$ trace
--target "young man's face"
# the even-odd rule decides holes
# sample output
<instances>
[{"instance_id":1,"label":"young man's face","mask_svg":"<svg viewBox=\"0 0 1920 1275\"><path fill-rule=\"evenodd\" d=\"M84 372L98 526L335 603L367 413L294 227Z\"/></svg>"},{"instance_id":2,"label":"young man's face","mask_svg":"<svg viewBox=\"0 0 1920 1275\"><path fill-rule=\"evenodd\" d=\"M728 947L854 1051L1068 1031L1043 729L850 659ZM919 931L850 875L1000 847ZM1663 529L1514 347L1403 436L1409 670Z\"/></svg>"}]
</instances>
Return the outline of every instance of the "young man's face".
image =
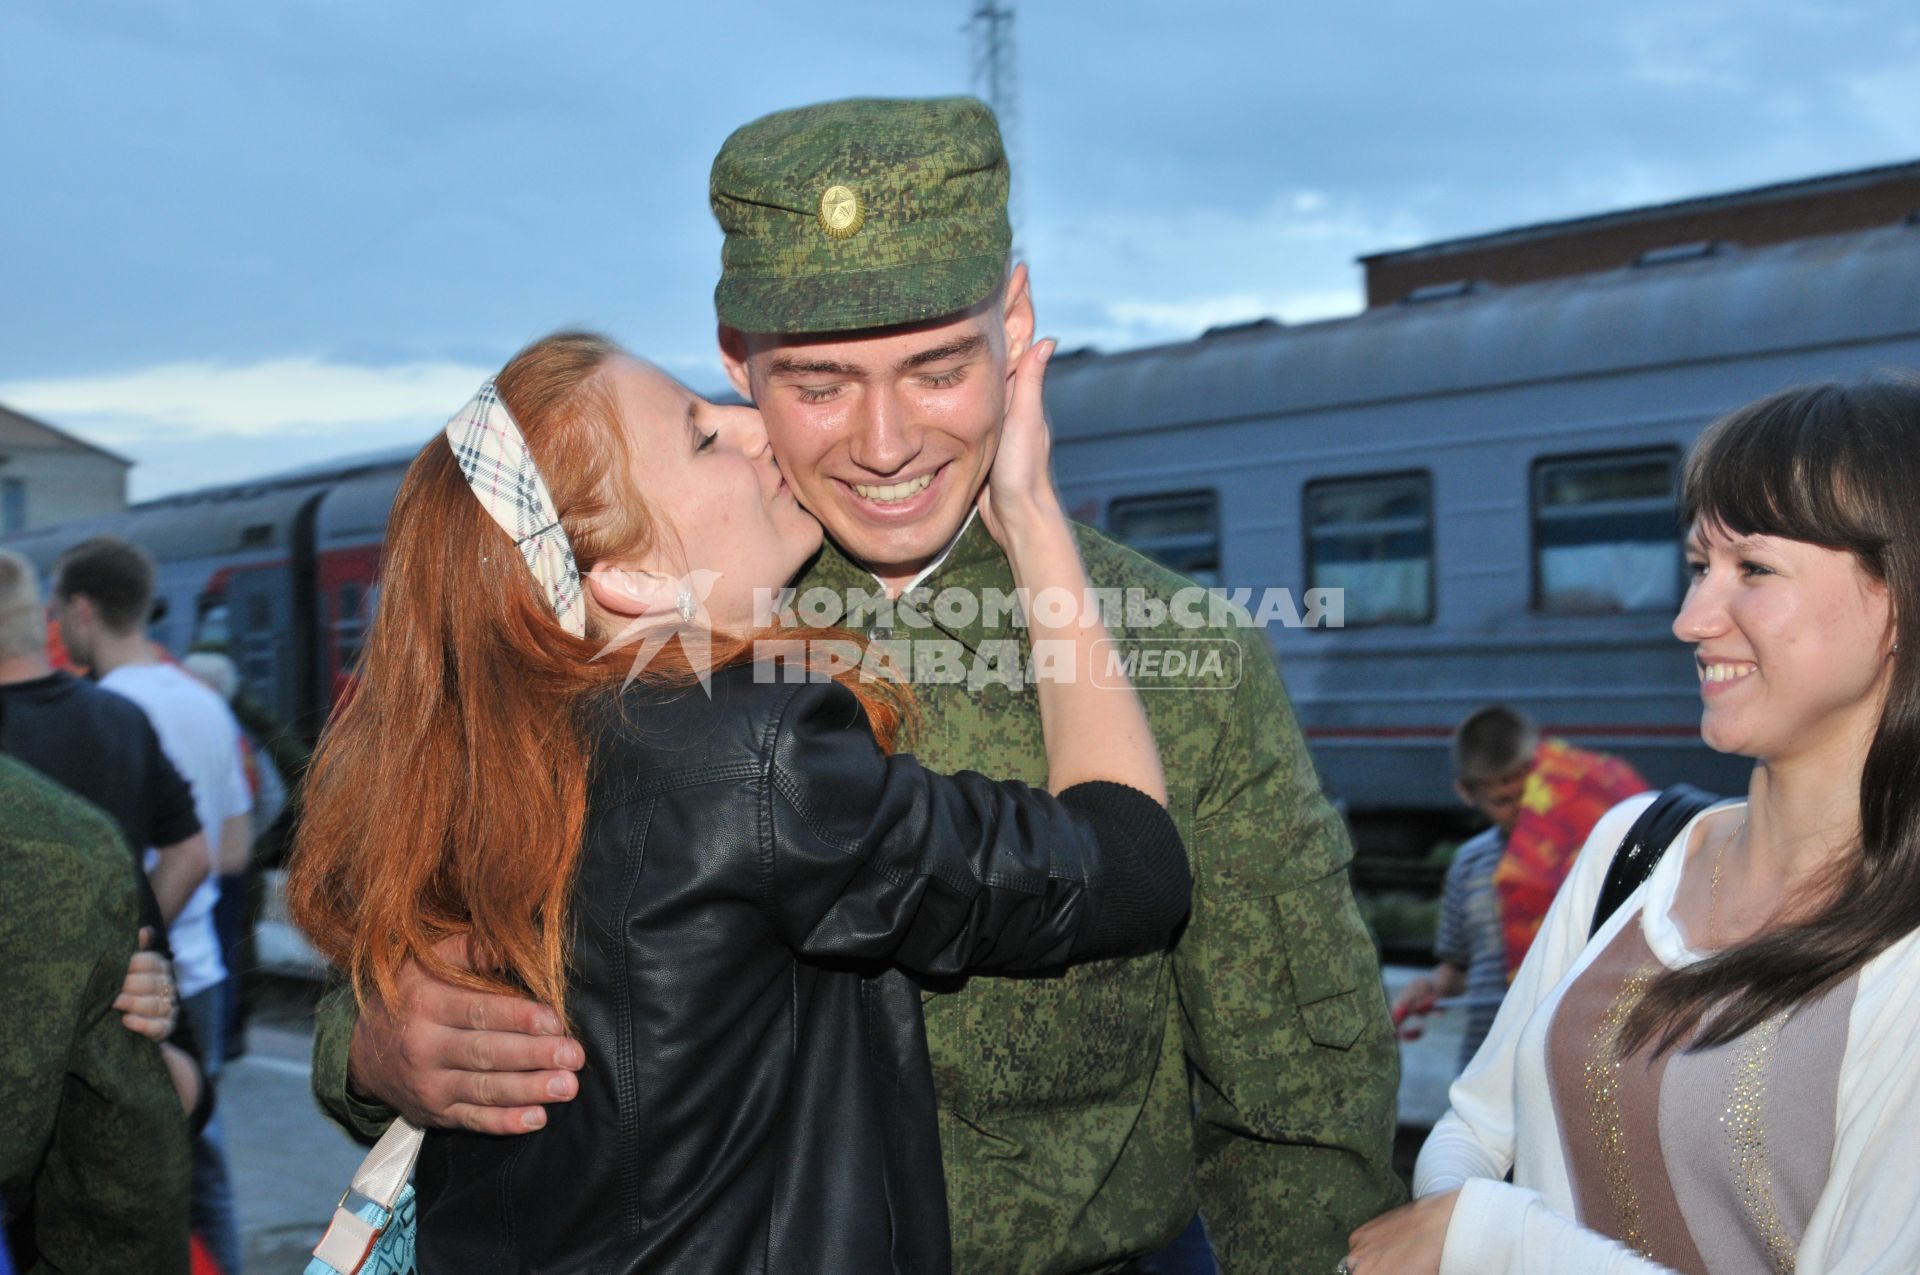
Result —
<instances>
[{"instance_id":1,"label":"young man's face","mask_svg":"<svg viewBox=\"0 0 1920 1275\"><path fill-rule=\"evenodd\" d=\"M993 460L1004 417L1007 373L1033 338L1033 317L1024 266L1015 268L1001 294L948 319L913 325L813 337L722 333L722 354L735 387L758 405L781 470L803 503L844 551L890 584L904 583L938 556L965 521Z\"/></svg>"}]
</instances>

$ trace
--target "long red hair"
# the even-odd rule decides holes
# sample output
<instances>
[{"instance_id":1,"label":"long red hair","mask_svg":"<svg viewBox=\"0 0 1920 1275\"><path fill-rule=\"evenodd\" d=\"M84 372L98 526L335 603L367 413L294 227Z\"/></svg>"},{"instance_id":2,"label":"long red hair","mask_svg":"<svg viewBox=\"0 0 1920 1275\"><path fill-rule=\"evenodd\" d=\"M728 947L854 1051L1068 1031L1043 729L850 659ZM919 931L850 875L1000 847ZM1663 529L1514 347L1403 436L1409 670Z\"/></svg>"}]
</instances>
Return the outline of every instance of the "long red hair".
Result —
<instances>
[{"instance_id":1,"label":"long red hair","mask_svg":"<svg viewBox=\"0 0 1920 1275\"><path fill-rule=\"evenodd\" d=\"M527 992L564 1014L571 886L584 835L591 740L587 708L628 676L626 660L594 660L608 637L591 623L584 639L564 630L512 541L472 495L448 443L436 437L410 465L389 514L379 605L363 655L360 685L323 734L307 782L304 813L286 884L290 914L324 956L348 973L358 996L398 1005L396 974L409 959L444 980L486 990ZM627 443L601 370L623 351L597 334L559 333L527 346L500 371L495 384L541 469L583 575L602 559L636 556L654 541L656 525L631 481ZM840 678L860 697L876 735L888 746L909 705L902 689L848 672ZM652 683L690 684L696 676L677 642L669 642L640 676ZM711 663L720 668L750 659L756 635L714 637ZM439 958L437 942L466 935L472 971Z\"/></svg>"}]
</instances>

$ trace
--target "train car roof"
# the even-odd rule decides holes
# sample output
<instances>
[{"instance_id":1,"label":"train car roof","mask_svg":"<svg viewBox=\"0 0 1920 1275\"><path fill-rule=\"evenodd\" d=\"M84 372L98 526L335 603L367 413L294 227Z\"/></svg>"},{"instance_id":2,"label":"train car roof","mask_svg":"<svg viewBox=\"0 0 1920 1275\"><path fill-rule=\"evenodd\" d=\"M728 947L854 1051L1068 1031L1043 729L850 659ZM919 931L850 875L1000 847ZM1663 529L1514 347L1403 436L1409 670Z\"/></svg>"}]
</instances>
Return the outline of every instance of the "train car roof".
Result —
<instances>
[{"instance_id":1,"label":"train car roof","mask_svg":"<svg viewBox=\"0 0 1920 1275\"><path fill-rule=\"evenodd\" d=\"M426 441L424 435L421 440L404 446L379 449L330 459L276 473L233 485L237 487L295 485L349 478L376 471L404 469L420 451ZM222 488L210 488L181 494L182 497L191 497Z\"/></svg>"},{"instance_id":2,"label":"train car roof","mask_svg":"<svg viewBox=\"0 0 1920 1275\"><path fill-rule=\"evenodd\" d=\"M160 564L212 556L274 557L289 551L293 522L302 504L325 490L320 483L260 490L227 492L219 499L193 502L157 501L131 507L126 511L63 523L5 539L4 544L46 570L65 549L93 535L113 535L141 546Z\"/></svg>"},{"instance_id":3,"label":"train car roof","mask_svg":"<svg viewBox=\"0 0 1920 1275\"><path fill-rule=\"evenodd\" d=\"M1260 420L1500 386L1542 382L1775 351L1920 333L1920 224L1908 223L1748 250L1729 245L1702 247L1699 255L1594 274L1383 306L1352 317L1302 325L1242 324L1196 340L1111 354L1087 353L1060 359L1048 372L1048 404L1056 435L1063 440L1239 420Z\"/></svg>"},{"instance_id":4,"label":"train car roof","mask_svg":"<svg viewBox=\"0 0 1920 1275\"><path fill-rule=\"evenodd\" d=\"M266 555L288 551L293 519L306 501L339 483L365 475L396 475L420 449L418 445L361 453L238 482L181 492L131 505L126 510L58 524L5 538L0 543L24 555L45 571L62 550L92 535L115 535L139 544L160 562L239 553Z\"/></svg>"},{"instance_id":5,"label":"train car roof","mask_svg":"<svg viewBox=\"0 0 1920 1275\"><path fill-rule=\"evenodd\" d=\"M269 557L289 550L294 520L302 504L337 483L362 474L396 474L419 450L419 444L401 449L383 449L191 492L179 492L131 505L125 511L48 526L0 541L45 571L65 548L91 536L120 536L143 547L160 563L242 552Z\"/></svg>"},{"instance_id":6,"label":"train car roof","mask_svg":"<svg viewBox=\"0 0 1920 1275\"><path fill-rule=\"evenodd\" d=\"M388 515L404 471L398 466L368 469L338 481L330 487L316 515L315 532L316 548L323 551L347 544L377 542L383 538ZM416 453L410 451L405 459L410 463Z\"/></svg>"}]
</instances>

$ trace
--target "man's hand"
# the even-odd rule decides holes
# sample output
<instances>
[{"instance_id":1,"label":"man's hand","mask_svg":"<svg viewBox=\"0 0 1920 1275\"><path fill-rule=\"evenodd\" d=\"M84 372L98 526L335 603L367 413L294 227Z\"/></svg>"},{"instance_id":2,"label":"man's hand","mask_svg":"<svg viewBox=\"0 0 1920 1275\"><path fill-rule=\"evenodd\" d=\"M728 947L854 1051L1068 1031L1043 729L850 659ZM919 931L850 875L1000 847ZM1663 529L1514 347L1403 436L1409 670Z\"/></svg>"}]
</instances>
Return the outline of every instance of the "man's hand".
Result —
<instances>
[{"instance_id":1,"label":"man's hand","mask_svg":"<svg viewBox=\"0 0 1920 1275\"><path fill-rule=\"evenodd\" d=\"M585 1061L580 1043L561 1035L558 1017L545 1006L522 998L476 992L440 981L410 962L400 973L401 1004L396 1015L377 1003L364 1007L348 1048L350 1089L384 1102L416 1125L504 1135L522 1133L545 1126L545 1103L571 1100L579 1089L574 1073ZM468 963L464 938L444 940L436 952L454 964Z\"/></svg>"},{"instance_id":2,"label":"man's hand","mask_svg":"<svg viewBox=\"0 0 1920 1275\"><path fill-rule=\"evenodd\" d=\"M178 1005L169 963L156 953L146 950L154 939L151 927L143 927L139 933L139 950L131 957L120 994L111 1006L122 1013L124 1026L156 1042L162 1042L170 1037L176 1024Z\"/></svg>"}]
</instances>

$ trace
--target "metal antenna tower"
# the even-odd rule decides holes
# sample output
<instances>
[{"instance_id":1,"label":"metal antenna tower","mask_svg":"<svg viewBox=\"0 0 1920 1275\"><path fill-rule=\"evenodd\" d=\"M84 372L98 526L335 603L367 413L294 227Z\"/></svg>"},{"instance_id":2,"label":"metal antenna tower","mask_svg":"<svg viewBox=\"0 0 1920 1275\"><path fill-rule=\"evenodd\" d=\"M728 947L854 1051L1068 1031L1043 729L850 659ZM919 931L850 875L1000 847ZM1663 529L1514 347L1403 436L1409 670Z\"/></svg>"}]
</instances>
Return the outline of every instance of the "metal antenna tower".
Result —
<instances>
[{"instance_id":1,"label":"metal antenna tower","mask_svg":"<svg viewBox=\"0 0 1920 1275\"><path fill-rule=\"evenodd\" d=\"M1018 129L1017 84L1013 28L1015 15L1012 0L975 0L965 29L971 36L971 80L974 91L990 105L997 116L1014 181L1009 198L1009 215L1017 237L1019 222L1017 196L1021 167L1014 162Z\"/></svg>"}]
</instances>

